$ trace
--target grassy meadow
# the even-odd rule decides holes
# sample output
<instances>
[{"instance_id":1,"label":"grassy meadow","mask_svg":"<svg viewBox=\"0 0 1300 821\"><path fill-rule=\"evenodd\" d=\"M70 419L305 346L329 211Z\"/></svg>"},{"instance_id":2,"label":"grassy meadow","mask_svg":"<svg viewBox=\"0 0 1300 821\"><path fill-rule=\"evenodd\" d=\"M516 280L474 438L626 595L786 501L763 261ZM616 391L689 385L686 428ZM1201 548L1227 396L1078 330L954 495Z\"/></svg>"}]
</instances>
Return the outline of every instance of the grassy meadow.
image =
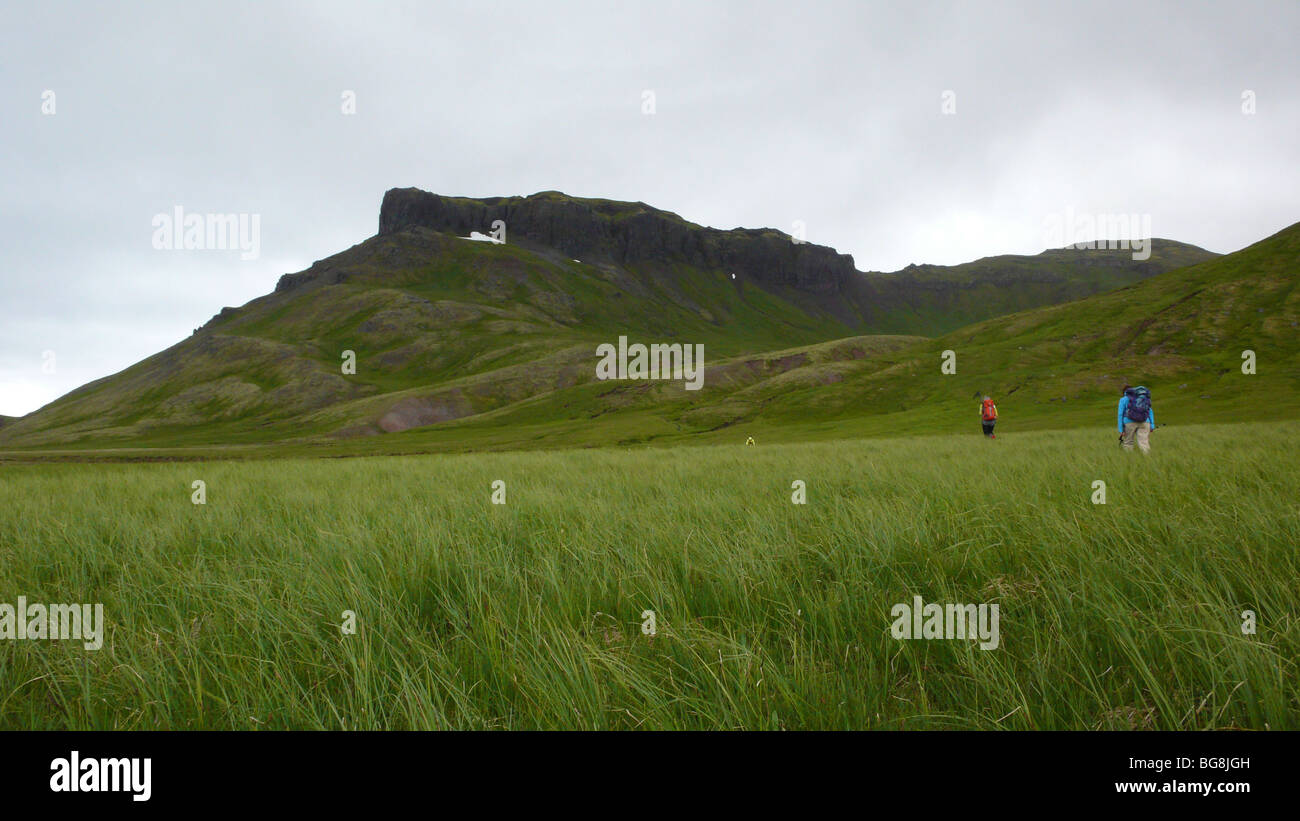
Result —
<instances>
[{"instance_id":1,"label":"grassy meadow","mask_svg":"<svg viewBox=\"0 0 1300 821\"><path fill-rule=\"evenodd\" d=\"M0 602L102 602L107 625L100 651L73 641L0 641L0 729L535 729L926 729L1300 729L1297 687L1300 491L1299 422L1177 427L1155 431L1151 455L1121 452L1108 428L1008 433L988 442L973 423L968 435L799 443L444 455L133 464L0 463ZM930 603L998 603L1001 645L985 651L969 640L897 640L890 635L891 607L918 595ZM1242 610L1258 614L1258 633L1242 634ZM791 503L793 481L806 482L807 504ZM193 481L206 482L206 505L191 503ZM655 611L656 635L641 632L644 610ZM505 481L505 505L490 502L495 480ZM1106 505L1092 503L1095 480L1106 482ZM339 630L346 610L356 613L356 634Z\"/></svg>"}]
</instances>

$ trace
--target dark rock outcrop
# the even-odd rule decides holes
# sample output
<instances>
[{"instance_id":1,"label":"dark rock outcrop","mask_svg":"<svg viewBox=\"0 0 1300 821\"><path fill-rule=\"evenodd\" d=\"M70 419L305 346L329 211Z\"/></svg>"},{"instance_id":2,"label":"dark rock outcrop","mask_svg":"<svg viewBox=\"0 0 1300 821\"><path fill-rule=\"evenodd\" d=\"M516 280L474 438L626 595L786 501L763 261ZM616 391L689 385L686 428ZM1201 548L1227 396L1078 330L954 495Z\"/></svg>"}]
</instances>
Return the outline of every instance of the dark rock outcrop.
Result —
<instances>
[{"instance_id":1,"label":"dark rock outcrop","mask_svg":"<svg viewBox=\"0 0 1300 821\"><path fill-rule=\"evenodd\" d=\"M667 280L679 277L678 266L735 275L737 288L755 286L776 294L816 315L833 317L853 329L898 333L942 333L971 322L1016 310L1077 299L1215 256L1206 250L1158 239L1153 240L1154 254L1149 261L1135 261L1129 251L1056 249L1033 256L1002 255L956 266L912 265L892 275L857 271L852 256L824 246L801 242L776 229L718 229L703 227L642 203L575 198L551 190L524 197L467 198L442 196L413 188L387 190L380 210L379 234L417 239L421 230L434 236L491 234L495 224L504 224L508 243L556 257L565 257ZM314 270L281 279L280 290L341 274Z\"/></svg>"},{"instance_id":2,"label":"dark rock outcrop","mask_svg":"<svg viewBox=\"0 0 1300 821\"><path fill-rule=\"evenodd\" d=\"M736 229L727 231L695 225L672 213L655 209L645 204L579 199L548 191L526 197L474 199L442 196L412 188L388 190L382 201L378 234L387 235L418 227L464 236L475 231L489 235L498 219L505 225L507 242L549 248L585 262L606 262L624 266L682 263L707 270L725 271L768 287L791 288L815 295L840 294L852 280L861 278L851 255L840 254L830 247L794 242L790 236L773 229Z\"/></svg>"}]
</instances>

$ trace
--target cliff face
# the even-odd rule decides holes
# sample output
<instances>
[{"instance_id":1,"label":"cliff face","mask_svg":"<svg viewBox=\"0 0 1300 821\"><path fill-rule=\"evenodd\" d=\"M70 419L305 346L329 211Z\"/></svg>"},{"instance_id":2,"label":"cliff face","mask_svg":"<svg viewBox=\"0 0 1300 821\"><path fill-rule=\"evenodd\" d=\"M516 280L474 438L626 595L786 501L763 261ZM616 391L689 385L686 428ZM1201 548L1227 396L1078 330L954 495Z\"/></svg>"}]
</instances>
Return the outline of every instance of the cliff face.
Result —
<instances>
[{"instance_id":1,"label":"cliff face","mask_svg":"<svg viewBox=\"0 0 1300 821\"><path fill-rule=\"evenodd\" d=\"M791 236L773 229L713 229L690 223L677 215L641 203L575 198L551 190L526 197L467 198L442 196L413 188L387 190L380 211L379 236L389 235L420 227L447 234L490 233L498 219L505 224L507 242L524 248L634 270L653 280L672 278L679 263L701 272L736 274L738 286L755 285L860 331L939 334L991 316L1077 299L1130 284L1174 268L1200 263L1217 255L1192 246L1154 238L1150 260L1134 260L1130 251L1054 249L1031 256L1001 255L954 266L914 265L890 275L857 271L852 256L824 246L793 242ZM285 276L281 287L295 286L306 277L329 276L327 271Z\"/></svg>"},{"instance_id":2,"label":"cliff face","mask_svg":"<svg viewBox=\"0 0 1300 821\"><path fill-rule=\"evenodd\" d=\"M824 246L793 242L790 236L771 229L738 229L727 231L702 227L644 204L578 199L547 191L527 197L474 199L445 197L412 188L388 190L383 198L379 224L380 236L419 226L464 236L473 231L489 234L497 219L505 223L508 242L550 248L571 257L590 262L607 262L626 267L683 263L703 269L726 271L770 287L786 287L821 296L840 294L859 273L851 256Z\"/></svg>"}]
</instances>

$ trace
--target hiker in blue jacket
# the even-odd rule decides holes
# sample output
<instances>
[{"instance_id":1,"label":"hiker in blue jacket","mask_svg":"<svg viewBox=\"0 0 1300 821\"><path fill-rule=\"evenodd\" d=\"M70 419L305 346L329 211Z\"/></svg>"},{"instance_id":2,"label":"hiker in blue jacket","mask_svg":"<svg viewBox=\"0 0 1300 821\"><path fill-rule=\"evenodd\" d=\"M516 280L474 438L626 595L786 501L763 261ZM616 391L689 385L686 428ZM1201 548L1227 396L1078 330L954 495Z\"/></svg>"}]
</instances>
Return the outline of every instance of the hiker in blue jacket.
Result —
<instances>
[{"instance_id":1,"label":"hiker in blue jacket","mask_svg":"<svg viewBox=\"0 0 1300 821\"><path fill-rule=\"evenodd\" d=\"M1149 433L1155 428L1154 419L1154 412L1151 402L1150 391L1142 385L1136 387L1125 385L1118 407L1117 421L1121 444L1125 450L1132 450L1135 442L1143 453L1150 452Z\"/></svg>"}]
</instances>

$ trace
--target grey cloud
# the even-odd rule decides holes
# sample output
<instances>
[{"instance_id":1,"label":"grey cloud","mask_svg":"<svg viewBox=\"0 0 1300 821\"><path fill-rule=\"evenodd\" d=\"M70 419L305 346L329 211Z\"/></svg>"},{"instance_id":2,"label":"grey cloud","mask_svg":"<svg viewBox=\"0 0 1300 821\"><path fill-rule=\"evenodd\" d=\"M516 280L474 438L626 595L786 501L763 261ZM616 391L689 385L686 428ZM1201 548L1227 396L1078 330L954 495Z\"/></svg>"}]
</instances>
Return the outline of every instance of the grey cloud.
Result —
<instances>
[{"instance_id":1,"label":"grey cloud","mask_svg":"<svg viewBox=\"0 0 1300 821\"><path fill-rule=\"evenodd\" d=\"M489 3L442 3L73 4L43 3L5 10L0 38L0 414L24 413L85 381L114 372L182 338L218 310L270 291L277 277L373 235L383 190L408 184L444 193L484 196L558 189L577 195L644 201L716 227L808 225L808 238L852 254L862 270L894 270L912 262L955 263L995 253L1041 251L1043 218L1062 209L1151 213L1154 233L1221 251L1232 251L1296 221L1300 61L1291 41L1300 24L1295 2L1219 4L1093 2L1077 4L793 2ZM227 252L160 252L150 247L151 216L179 204L191 211L261 214L262 257L249 262ZM32 356L47 348L80 365L42 375ZM58 95L55 116L39 113L44 88ZM940 114L940 94L956 91L957 114ZM1257 114L1241 114L1240 93L1257 92ZM356 116L339 111L343 90L357 93ZM657 95L653 117L639 111L647 88Z\"/></svg>"}]
</instances>

